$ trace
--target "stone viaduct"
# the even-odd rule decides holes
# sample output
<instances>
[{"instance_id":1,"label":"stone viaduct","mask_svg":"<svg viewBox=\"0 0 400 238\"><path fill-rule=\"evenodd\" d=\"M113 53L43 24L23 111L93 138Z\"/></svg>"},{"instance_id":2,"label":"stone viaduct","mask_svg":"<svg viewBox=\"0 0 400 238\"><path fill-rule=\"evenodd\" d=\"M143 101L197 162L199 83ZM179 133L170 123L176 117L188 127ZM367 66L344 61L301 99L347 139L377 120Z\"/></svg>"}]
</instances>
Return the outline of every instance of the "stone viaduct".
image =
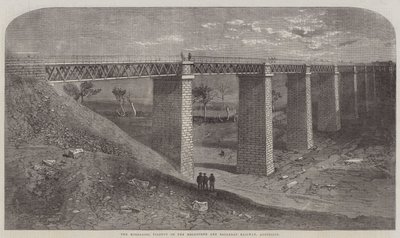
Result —
<instances>
[{"instance_id":1,"label":"stone viaduct","mask_svg":"<svg viewBox=\"0 0 400 238\"><path fill-rule=\"evenodd\" d=\"M307 150L313 146L313 129L311 95L311 74L319 77L319 89L317 129L323 132L333 132L341 129L341 117L345 114L357 119L361 113L368 113L378 106L378 84L386 83L390 89L395 87L395 65L391 63L360 64L356 65L304 64L287 64L272 62L266 64L266 60L245 58L193 57L190 61L178 59L136 60L97 60L61 62L48 60L28 61L6 60L6 72L44 79L51 83L96 80L128 79L144 77L153 78L153 95L152 148L171 159L183 175L194 178L192 107L192 81L196 75L205 74L209 75L234 74L239 77L239 106L237 168L238 173L269 175L274 172L273 149L273 140L272 88L271 81L274 74L288 74L287 85L288 92L287 105L287 149L292 150ZM341 105L340 98L345 96L350 99Z\"/></svg>"}]
</instances>

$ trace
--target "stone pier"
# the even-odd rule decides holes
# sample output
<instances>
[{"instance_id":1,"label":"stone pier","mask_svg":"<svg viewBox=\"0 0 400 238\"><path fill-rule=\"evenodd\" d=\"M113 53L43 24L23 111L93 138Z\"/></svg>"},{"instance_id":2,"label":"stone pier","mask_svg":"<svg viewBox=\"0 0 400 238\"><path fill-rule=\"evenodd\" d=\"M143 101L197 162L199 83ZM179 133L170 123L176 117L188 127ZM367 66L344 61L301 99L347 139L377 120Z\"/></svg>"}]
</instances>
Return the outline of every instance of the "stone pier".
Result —
<instances>
[{"instance_id":1,"label":"stone pier","mask_svg":"<svg viewBox=\"0 0 400 238\"><path fill-rule=\"evenodd\" d=\"M237 172L240 173L262 175L268 175L274 172L273 155L273 140L272 121L273 117L272 110L272 88L271 81L273 76L270 72L269 66L265 65L265 75L238 75L239 81L239 110L238 133L238 144L237 167Z\"/></svg>"},{"instance_id":2,"label":"stone pier","mask_svg":"<svg viewBox=\"0 0 400 238\"><path fill-rule=\"evenodd\" d=\"M291 150L305 150L311 148L313 145L312 116L311 93L311 82L310 75L311 77L310 67L306 65L306 73L304 74L292 73L294 74L288 74L287 86L288 90L287 109L287 148Z\"/></svg>"},{"instance_id":3,"label":"stone pier","mask_svg":"<svg viewBox=\"0 0 400 238\"><path fill-rule=\"evenodd\" d=\"M339 94L339 89L340 83L339 72L337 71L337 67L335 67L335 73L333 74L323 73L325 74L319 74L319 87L318 114L318 131L330 132L337 131L341 129L340 105Z\"/></svg>"},{"instance_id":4,"label":"stone pier","mask_svg":"<svg viewBox=\"0 0 400 238\"><path fill-rule=\"evenodd\" d=\"M341 110L341 114L342 118L351 119L358 119L359 117L358 104L358 83L357 72L355 66L353 68L353 72L345 72L341 73L341 97L343 102L347 102L342 104Z\"/></svg>"},{"instance_id":5,"label":"stone pier","mask_svg":"<svg viewBox=\"0 0 400 238\"><path fill-rule=\"evenodd\" d=\"M177 169L185 176L189 178L194 178L193 143L192 106L192 82L194 75L190 73L191 62L182 62L182 75L166 77L166 76L153 78L153 105L152 128L152 148L169 158Z\"/></svg>"}]
</instances>

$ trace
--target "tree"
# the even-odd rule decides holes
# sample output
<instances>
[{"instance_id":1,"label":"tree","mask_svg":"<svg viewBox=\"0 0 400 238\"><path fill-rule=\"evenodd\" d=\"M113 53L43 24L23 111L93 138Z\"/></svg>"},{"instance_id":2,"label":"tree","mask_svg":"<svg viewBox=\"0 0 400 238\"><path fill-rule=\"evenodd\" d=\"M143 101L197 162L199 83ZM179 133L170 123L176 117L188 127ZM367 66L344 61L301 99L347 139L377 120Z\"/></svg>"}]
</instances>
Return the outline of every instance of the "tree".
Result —
<instances>
[{"instance_id":1,"label":"tree","mask_svg":"<svg viewBox=\"0 0 400 238\"><path fill-rule=\"evenodd\" d=\"M126 98L128 101L130 105L134 116L136 117L137 113L135 106L134 106L132 98L133 98L133 94L130 92L129 92L126 97Z\"/></svg>"},{"instance_id":2,"label":"tree","mask_svg":"<svg viewBox=\"0 0 400 238\"><path fill-rule=\"evenodd\" d=\"M203 84L200 84L202 85L193 88L192 91L193 98L193 102L197 102L203 105L203 115L204 121L206 120L207 104L213 100L215 96L214 91L212 88L207 85Z\"/></svg>"},{"instance_id":3,"label":"tree","mask_svg":"<svg viewBox=\"0 0 400 238\"><path fill-rule=\"evenodd\" d=\"M274 90L272 90L272 111L275 111L275 104L278 100L278 99L282 97L280 93L281 92L278 92Z\"/></svg>"},{"instance_id":4,"label":"tree","mask_svg":"<svg viewBox=\"0 0 400 238\"><path fill-rule=\"evenodd\" d=\"M117 101L119 102L120 108L122 111L122 113L118 112L118 108L116 111L118 115L123 117L127 114L126 113L124 106L126 90L118 87L114 87L112 91Z\"/></svg>"},{"instance_id":5,"label":"tree","mask_svg":"<svg viewBox=\"0 0 400 238\"><path fill-rule=\"evenodd\" d=\"M223 80L218 80L217 87L217 89L219 93L219 97L221 100L223 104L224 109L225 107L225 96L231 94L232 92L232 88L229 83L228 80L225 80L221 79Z\"/></svg>"},{"instance_id":6,"label":"tree","mask_svg":"<svg viewBox=\"0 0 400 238\"><path fill-rule=\"evenodd\" d=\"M79 89L77 85L70 83L63 86L63 89L67 94L68 95L72 97L77 101L80 99L81 99L81 104L84 100L84 97L90 97L90 96L98 94L101 90L102 89L95 89L93 83L89 81L86 81L81 83Z\"/></svg>"}]
</instances>

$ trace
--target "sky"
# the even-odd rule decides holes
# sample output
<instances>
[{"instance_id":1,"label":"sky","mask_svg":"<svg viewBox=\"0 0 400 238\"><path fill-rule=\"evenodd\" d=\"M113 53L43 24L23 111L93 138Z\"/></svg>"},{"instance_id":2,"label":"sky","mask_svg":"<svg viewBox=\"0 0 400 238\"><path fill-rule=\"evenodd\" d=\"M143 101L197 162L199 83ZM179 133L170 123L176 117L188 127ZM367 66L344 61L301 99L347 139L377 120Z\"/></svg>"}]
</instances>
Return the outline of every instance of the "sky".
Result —
<instances>
[{"instance_id":1,"label":"sky","mask_svg":"<svg viewBox=\"0 0 400 238\"><path fill-rule=\"evenodd\" d=\"M382 16L369 10L354 8L48 8L29 12L16 18L9 24L6 34L6 53L53 55L112 55L163 56L178 55L182 52L194 55L248 57L262 58L275 57L279 59L320 60L355 62L363 62L395 60L395 33L391 24Z\"/></svg>"}]
</instances>

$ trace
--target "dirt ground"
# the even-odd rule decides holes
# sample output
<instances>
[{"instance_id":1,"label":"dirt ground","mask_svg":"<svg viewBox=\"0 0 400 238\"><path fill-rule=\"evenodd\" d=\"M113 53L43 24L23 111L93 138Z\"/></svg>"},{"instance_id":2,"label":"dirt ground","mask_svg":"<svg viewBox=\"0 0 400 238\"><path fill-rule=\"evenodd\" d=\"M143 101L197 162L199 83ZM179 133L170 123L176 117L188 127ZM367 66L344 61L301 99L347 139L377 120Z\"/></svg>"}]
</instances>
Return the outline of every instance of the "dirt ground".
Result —
<instances>
[{"instance_id":1,"label":"dirt ground","mask_svg":"<svg viewBox=\"0 0 400 238\"><path fill-rule=\"evenodd\" d=\"M314 230L329 229L391 229L394 225L394 219L362 217L352 219L345 216L314 212L309 212L260 206L218 189L215 193L198 192L195 186L138 166L133 159L117 156L113 156L99 152L86 152L76 159L63 156L64 151L60 148L43 145L23 145L18 148L6 147L6 178L5 182L6 192L6 229L64 230L91 229L102 230L125 229L178 229L182 230L191 229L196 230L217 229L310 229ZM192 209L192 204L195 200L208 202L208 211L200 212ZM131 183L133 179L150 183L146 185ZM47 160L55 160L51 165L43 163Z\"/></svg>"},{"instance_id":2,"label":"dirt ground","mask_svg":"<svg viewBox=\"0 0 400 238\"><path fill-rule=\"evenodd\" d=\"M378 216L394 218L395 214L395 157L394 146L386 139L386 135L372 125L364 126L347 122L341 132L331 134L315 133L314 138L316 149L309 151L288 151L274 148L274 162L277 170L273 175L266 177L236 174L236 150L231 145L236 139L234 134L224 133L226 128L219 132L217 127L210 128L208 133L205 125L196 129L204 133L199 133L203 140L197 138L197 144L195 151L196 172L214 173L219 188L236 193L260 203L281 207L286 207L313 211L330 212L336 214L342 214L350 217L365 216ZM211 139L207 140L205 135L212 137L217 134L221 141L215 144ZM278 146L282 142L277 128L275 134ZM290 183L297 183L288 189ZM225 145L227 147L220 147L216 144ZM355 162L346 162L350 160L355 160Z\"/></svg>"},{"instance_id":3,"label":"dirt ground","mask_svg":"<svg viewBox=\"0 0 400 238\"><path fill-rule=\"evenodd\" d=\"M322 133L314 130L314 141L317 149L308 151L286 151L285 146L285 115L277 111L275 115L274 128L274 160L276 171L273 175L265 177L237 174L236 167L237 124L234 122L194 124L194 146L195 173L201 172L212 173L216 176L218 188L235 193L262 204L273 206L313 211L328 212L335 214L342 214L350 217L365 216L380 216L390 218L395 218L395 161L394 128L378 127L376 121L369 119L367 124L361 120L342 120L342 130L336 133ZM131 136L145 144L150 144L148 130L151 125L150 121L145 118L116 118L112 120L119 126L126 129ZM287 188L287 184L293 182L298 183L291 188ZM345 162L351 160L356 162Z\"/></svg>"}]
</instances>

